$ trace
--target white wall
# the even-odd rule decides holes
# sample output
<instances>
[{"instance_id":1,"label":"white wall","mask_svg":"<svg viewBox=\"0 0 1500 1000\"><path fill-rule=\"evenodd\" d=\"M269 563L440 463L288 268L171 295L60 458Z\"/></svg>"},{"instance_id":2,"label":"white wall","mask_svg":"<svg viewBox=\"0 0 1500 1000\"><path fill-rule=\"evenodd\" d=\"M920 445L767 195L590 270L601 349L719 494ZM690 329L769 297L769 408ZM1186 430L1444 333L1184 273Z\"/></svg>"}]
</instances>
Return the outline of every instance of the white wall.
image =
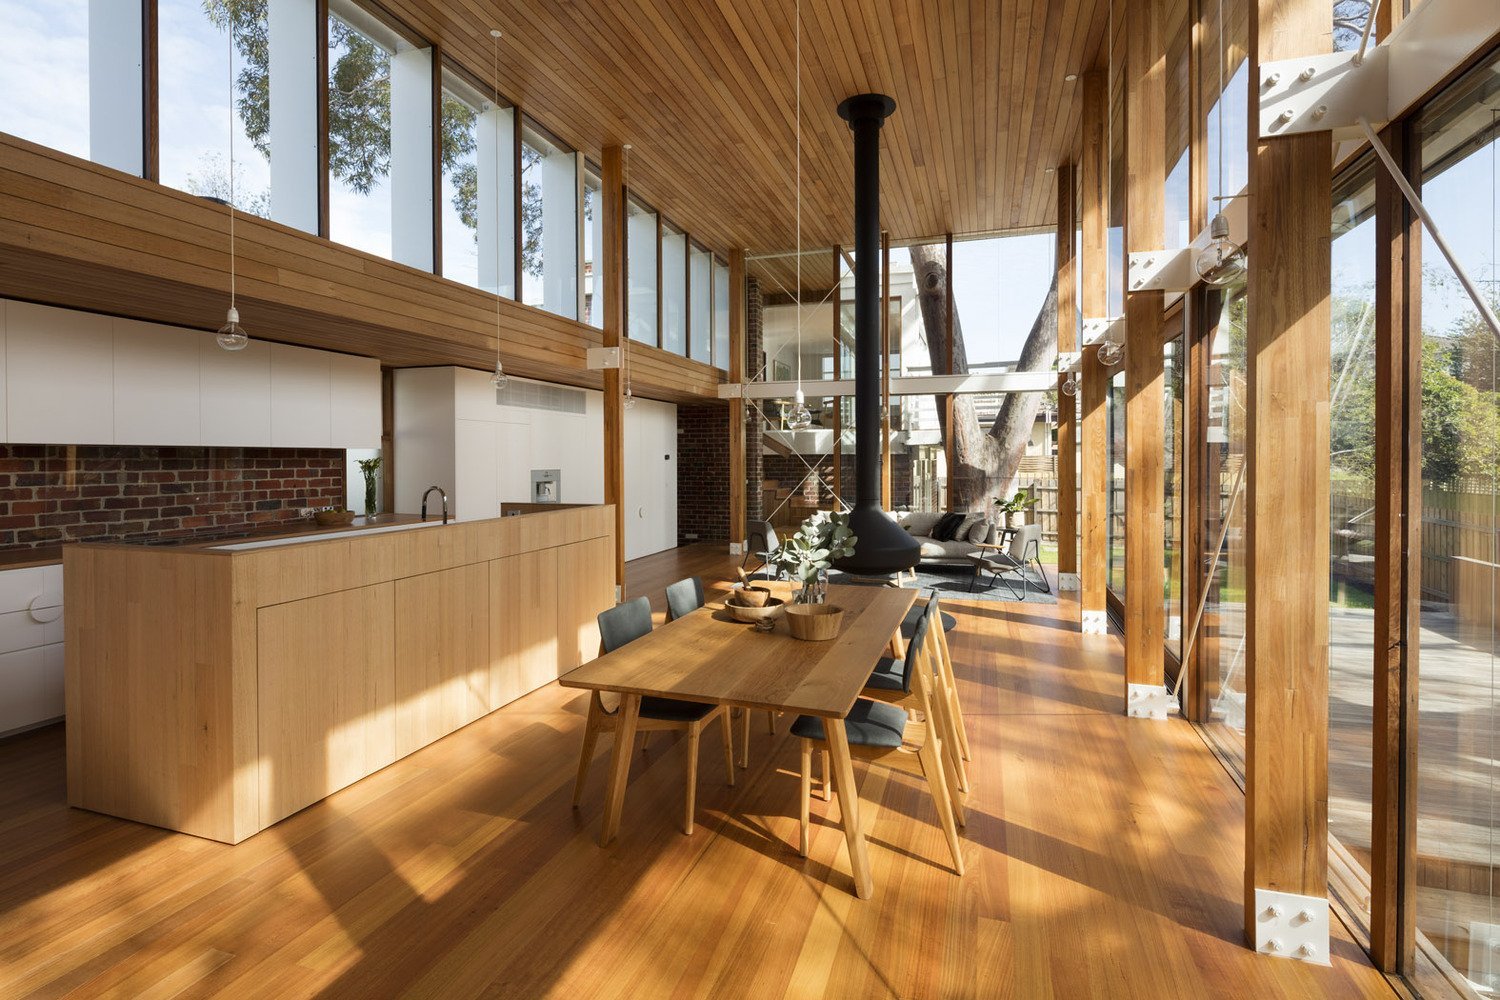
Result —
<instances>
[{"instance_id":1,"label":"white wall","mask_svg":"<svg viewBox=\"0 0 1500 1000\"><path fill-rule=\"evenodd\" d=\"M378 360L255 340L239 353L220 350L211 333L0 299L0 440L12 443L251 447L379 448L382 422L380 366Z\"/></svg>"},{"instance_id":2,"label":"white wall","mask_svg":"<svg viewBox=\"0 0 1500 1000\"><path fill-rule=\"evenodd\" d=\"M627 561L677 546L677 462L678 458L677 407L672 404L638 398L635 407L625 411L624 443L625 447L625 556Z\"/></svg>"},{"instance_id":3,"label":"white wall","mask_svg":"<svg viewBox=\"0 0 1500 1000\"><path fill-rule=\"evenodd\" d=\"M603 503L603 397L598 391L561 387L584 395L584 413L571 413L500 404L488 373L458 368L404 369L395 373L395 437L396 511L416 512L426 486L437 484L449 491L450 508L460 520L498 517L501 503L530 501L532 469L561 469L561 502L585 504Z\"/></svg>"}]
</instances>

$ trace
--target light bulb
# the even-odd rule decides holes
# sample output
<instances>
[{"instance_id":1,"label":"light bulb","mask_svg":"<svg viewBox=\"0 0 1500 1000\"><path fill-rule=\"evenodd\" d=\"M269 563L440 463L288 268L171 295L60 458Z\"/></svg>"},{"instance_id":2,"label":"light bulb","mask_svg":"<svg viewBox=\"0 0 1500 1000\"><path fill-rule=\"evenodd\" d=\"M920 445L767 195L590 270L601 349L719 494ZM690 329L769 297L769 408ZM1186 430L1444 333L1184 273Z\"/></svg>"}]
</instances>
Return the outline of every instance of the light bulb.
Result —
<instances>
[{"instance_id":1,"label":"light bulb","mask_svg":"<svg viewBox=\"0 0 1500 1000\"><path fill-rule=\"evenodd\" d=\"M627 410L633 409L636 401L629 387L627 387L624 393L623 404L623 408Z\"/></svg>"},{"instance_id":2,"label":"light bulb","mask_svg":"<svg viewBox=\"0 0 1500 1000\"><path fill-rule=\"evenodd\" d=\"M1112 339L1107 339L1100 344L1098 351L1098 360L1106 367L1115 367L1122 361L1124 353L1124 345L1117 342Z\"/></svg>"},{"instance_id":3,"label":"light bulb","mask_svg":"<svg viewBox=\"0 0 1500 1000\"><path fill-rule=\"evenodd\" d=\"M1070 375L1068 379L1062 384L1061 390L1065 396L1072 397L1076 396L1078 390L1077 379L1075 375Z\"/></svg>"},{"instance_id":4,"label":"light bulb","mask_svg":"<svg viewBox=\"0 0 1500 1000\"><path fill-rule=\"evenodd\" d=\"M794 404L787 418L787 426L790 430L797 431L804 430L810 427L812 423L812 417L809 409L806 405L803 391L799 388L794 395Z\"/></svg>"},{"instance_id":5,"label":"light bulb","mask_svg":"<svg viewBox=\"0 0 1500 1000\"><path fill-rule=\"evenodd\" d=\"M1230 239L1229 223L1223 213L1215 214L1210 226L1211 242L1196 256L1195 267L1198 275L1206 283L1215 287L1223 287L1233 283L1246 271L1246 256L1243 248Z\"/></svg>"},{"instance_id":6,"label":"light bulb","mask_svg":"<svg viewBox=\"0 0 1500 1000\"><path fill-rule=\"evenodd\" d=\"M491 383L497 389L501 389L509 382L509 375L504 371L502 362L497 358L494 370L491 376Z\"/></svg>"},{"instance_id":7,"label":"light bulb","mask_svg":"<svg viewBox=\"0 0 1500 1000\"><path fill-rule=\"evenodd\" d=\"M216 338L219 347L226 351L238 351L243 349L248 345L249 339L248 335L239 323L240 318L236 308L231 307L227 311L225 324L217 331Z\"/></svg>"}]
</instances>

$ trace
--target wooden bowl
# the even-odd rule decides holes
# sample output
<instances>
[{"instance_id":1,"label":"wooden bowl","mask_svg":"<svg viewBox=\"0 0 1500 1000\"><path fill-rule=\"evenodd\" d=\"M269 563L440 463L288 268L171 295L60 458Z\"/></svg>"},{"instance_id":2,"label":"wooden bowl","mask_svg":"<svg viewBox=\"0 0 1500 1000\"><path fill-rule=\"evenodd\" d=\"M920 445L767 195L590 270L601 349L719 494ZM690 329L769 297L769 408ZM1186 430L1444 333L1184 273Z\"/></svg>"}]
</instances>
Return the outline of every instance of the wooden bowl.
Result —
<instances>
[{"instance_id":1,"label":"wooden bowl","mask_svg":"<svg viewBox=\"0 0 1500 1000\"><path fill-rule=\"evenodd\" d=\"M727 599L727 603L743 607L759 608L764 607L774 598L770 590L763 587L754 587L746 586L732 591Z\"/></svg>"},{"instance_id":2,"label":"wooden bowl","mask_svg":"<svg viewBox=\"0 0 1500 1000\"><path fill-rule=\"evenodd\" d=\"M763 620L773 619L782 615L787 610L784 600L774 597L769 597L764 607L756 607L737 604L732 600L726 601L725 605L730 614L739 621L752 623Z\"/></svg>"},{"instance_id":3,"label":"wooden bowl","mask_svg":"<svg viewBox=\"0 0 1500 1000\"><path fill-rule=\"evenodd\" d=\"M835 605L823 604L811 605L804 604L789 606L786 610L786 619L793 638L810 641L827 641L837 637L841 628L845 610Z\"/></svg>"},{"instance_id":4,"label":"wooden bowl","mask_svg":"<svg viewBox=\"0 0 1500 1000\"><path fill-rule=\"evenodd\" d=\"M319 527L341 527L351 525L356 515L352 510L321 510L314 513L314 520Z\"/></svg>"}]
</instances>

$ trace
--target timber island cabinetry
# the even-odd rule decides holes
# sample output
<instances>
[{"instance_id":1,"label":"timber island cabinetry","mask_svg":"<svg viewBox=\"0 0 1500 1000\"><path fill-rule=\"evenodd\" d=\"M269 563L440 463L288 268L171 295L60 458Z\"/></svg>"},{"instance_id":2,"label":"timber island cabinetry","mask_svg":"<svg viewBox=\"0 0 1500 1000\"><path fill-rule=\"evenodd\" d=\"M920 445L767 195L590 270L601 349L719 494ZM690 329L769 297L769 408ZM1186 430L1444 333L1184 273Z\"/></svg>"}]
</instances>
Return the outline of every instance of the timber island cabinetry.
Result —
<instances>
[{"instance_id":1,"label":"timber island cabinetry","mask_svg":"<svg viewBox=\"0 0 1500 1000\"><path fill-rule=\"evenodd\" d=\"M554 679L597 654L596 614L614 603L613 508L597 505L507 518L339 537L211 547L69 546L65 554L68 797L69 804L233 844Z\"/></svg>"}]
</instances>

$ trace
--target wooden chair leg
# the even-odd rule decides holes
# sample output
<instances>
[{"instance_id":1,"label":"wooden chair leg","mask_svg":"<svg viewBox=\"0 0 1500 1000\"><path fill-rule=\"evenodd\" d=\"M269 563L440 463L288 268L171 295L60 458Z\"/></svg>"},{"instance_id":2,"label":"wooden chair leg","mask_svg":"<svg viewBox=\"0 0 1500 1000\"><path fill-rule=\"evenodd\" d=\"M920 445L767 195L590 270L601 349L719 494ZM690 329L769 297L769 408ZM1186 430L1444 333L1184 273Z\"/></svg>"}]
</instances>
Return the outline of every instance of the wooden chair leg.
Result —
<instances>
[{"instance_id":1,"label":"wooden chair leg","mask_svg":"<svg viewBox=\"0 0 1500 1000\"><path fill-rule=\"evenodd\" d=\"M641 750L643 753L647 752L648 744L651 736L650 732L642 732L640 738L641 746Z\"/></svg>"},{"instance_id":2,"label":"wooden chair leg","mask_svg":"<svg viewBox=\"0 0 1500 1000\"><path fill-rule=\"evenodd\" d=\"M809 850L809 837L812 757L812 743L806 739L800 739L800 756L801 763L800 776L800 829L799 850L800 856L807 857Z\"/></svg>"},{"instance_id":3,"label":"wooden chair leg","mask_svg":"<svg viewBox=\"0 0 1500 1000\"><path fill-rule=\"evenodd\" d=\"M748 754L750 731L750 709L744 707L741 711L741 734L740 765L742 769L748 767Z\"/></svg>"},{"instance_id":4,"label":"wooden chair leg","mask_svg":"<svg viewBox=\"0 0 1500 1000\"><path fill-rule=\"evenodd\" d=\"M720 714L719 719L722 731L727 780L728 785L734 787L736 782L732 729L729 711L726 707Z\"/></svg>"},{"instance_id":5,"label":"wooden chair leg","mask_svg":"<svg viewBox=\"0 0 1500 1000\"><path fill-rule=\"evenodd\" d=\"M701 729L701 725L695 723L687 729L687 748L688 758L687 765L684 826L684 833L689 836L694 832L694 822L697 776Z\"/></svg>"},{"instance_id":6,"label":"wooden chair leg","mask_svg":"<svg viewBox=\"0 0 1500 1000\"><path fill-rule=\"evenodd\" d=\"M573 804L574 809L580 806L583 790L595 750L599 729L595 713L591 705L587 718L580 760L576 777Z\"/></svg>"},{"instance_id":7,"label":"wooden chair leg","mask_svg":"<svg viewBox=\"0 0 1500 1000\"><path fill-rule=\"evenodd\" d=\"M966 760L972 759L966 726L958 697L956 679L953 669L951 655L945 633L941 628L937 628L935 637L939 648L938 662L940 666L943 680L942 688L947 701L951 706L957 729L959 746L962 757Z\"/></svg>"},{"instance_id":8,"label":"wooden chair leg","mask_svg":"<svg viewBox=\"0 0 1500 1000\"><path fill-rule=\"evenodd\" d=\"M826 803L832 801L832 775L829 751L825 747L821 752L821 796Z\"/></svg>"},{"instance_id":9,"label":"wooden chair leg","mask_svg":"<svg viewBox=\"0 0 1500 1000\"><path fill-rule=\"evenodd\" d=\"M776 724L776 716L775 712L767 710L768 731L770 735L775 735L777 731Z\"/></svg>"},{"instance_id":10,"label":"wooden chair leg","mask_svg":"<svg viewBox=\"0 0 1500 1000\"><path fill-rule=\"evenodd\" d=\"M946 755L945 760L945 767L950 768L955 779L952 783L959 792L966 794L969 790L967 770L961 754L952 705L943 695L942 686L938 682L936 696L931 699L935 719L929 720L941 738Z\"/></svg>"},{"instance_id":11,"label":"wooden chair leg","mask_svg":"<svg viewBox=\"0 0 1500 1000\"><path fill-rule=\"evenodd\" d=\"M930 792L937 810L939 820L948 841L956 874L962 876L965 870L955 819L954 805L951 801L948 784L944 774L941 756L930 737L920 749L918 754Z\"/></svg>"}]
</instances>

